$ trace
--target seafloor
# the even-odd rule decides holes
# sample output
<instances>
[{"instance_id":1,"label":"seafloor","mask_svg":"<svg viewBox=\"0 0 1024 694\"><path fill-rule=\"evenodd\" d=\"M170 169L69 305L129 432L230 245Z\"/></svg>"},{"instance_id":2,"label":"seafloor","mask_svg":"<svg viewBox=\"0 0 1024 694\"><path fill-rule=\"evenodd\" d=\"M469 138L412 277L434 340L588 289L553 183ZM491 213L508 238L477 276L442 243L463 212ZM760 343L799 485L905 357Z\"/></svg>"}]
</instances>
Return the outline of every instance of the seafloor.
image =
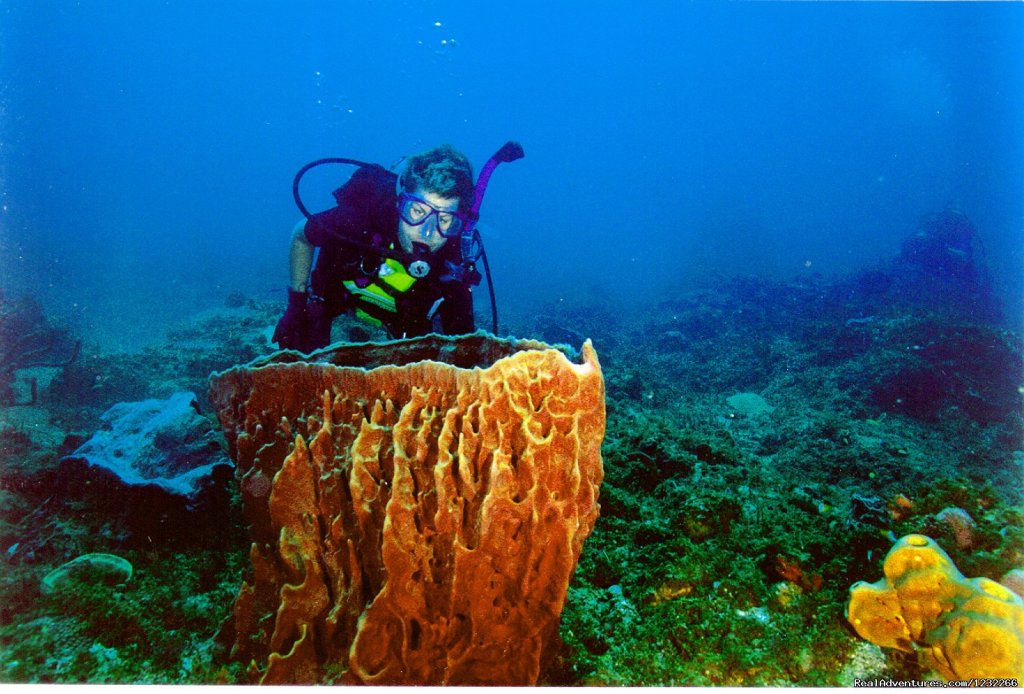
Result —
<instances>
[{"instance_id":1,"label":"seafloor","mask_svg":"<svg viewBox=\"0 0 1024 694\"><path fill-rule=\"evenodd\" d=\"M562 685L851 685L855 678L926 678L913 654L884 650L860 640L846 623L844 608L851 583L881 578L881 561L895 539L913 531L935 537L965 575L997 578L1024 565L1021 338L970 313L865 294L862 280L779 282L734 277L705 290L665 297L642 312L624 312L606 298L555 303L544 313L506 327L515 334L579 346L586 337L594 340L606 377L608 418L600 517L582 555L542 683ZM145 510L119 507L98 490L70 487L59 480L57 460L95 432L101 414L114 403L195 391L204 413L212 417L205 395L208 374L270 351L265 338L281 307L236 296L222 309L204 315L137 354L105 355L90 346L54 357L70 363L9 370L0 419L0 553L0 682L229 683L244 681L244 665L228 662L217 632L228 615L248 558L237 493L225 499L215 529L145 522ZM58 565L90 551L115 554L131 562L135 572L127 583L83 582L74 589L43 594L40 581ZM939 519L940 510L962 508L975 522L968 530Z\"/></svg>"}]
</instances>

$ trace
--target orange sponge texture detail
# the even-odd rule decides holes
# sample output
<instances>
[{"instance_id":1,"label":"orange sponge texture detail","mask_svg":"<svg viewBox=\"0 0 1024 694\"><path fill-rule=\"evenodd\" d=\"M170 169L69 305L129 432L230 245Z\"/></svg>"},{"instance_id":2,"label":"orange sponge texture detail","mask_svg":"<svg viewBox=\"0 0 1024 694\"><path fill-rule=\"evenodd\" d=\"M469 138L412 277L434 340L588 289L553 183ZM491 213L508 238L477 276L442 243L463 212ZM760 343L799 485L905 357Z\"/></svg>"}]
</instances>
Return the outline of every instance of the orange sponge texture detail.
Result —
<instances>
[{"instance_id":1,"label":"orange sponge texture detail","mask_svg":"<svg viewBox=\"0 0 1024 694\"><path fill-rule=\"evenodd\" d=\"M886 556L883 567L885 578L875 583L858 582L851 587L847 615L849 621L860 636L878 645L917 653L922 663L949 680L969 680L973 678L1012 678L1024 681L1024 601L1009 589L987 578L965 578L938 544L925 535L908 535L899 540Z\"/></svg>"},{"instance_id":2,"label":"orange sponge texture detail","mask_svg":"<svg viewBox=\"0 0 1024 694\"><path fill-rule=\"evenodd\" d=\"M603 473L600 448L605 426L604 384L596 355L588 341L577 364L555 349L524 349L484 367L462 368L432 360L366 369L303 361L233 369L213 377L211 392L237 464L246 515L252 534L252 575L241 588L234 607L234 656L251 663L251 673L263 683L482 684L520 685L537 683L547 647L556 633L569 582L599 512L598 495Z\"/></svg>"}]
</instances>

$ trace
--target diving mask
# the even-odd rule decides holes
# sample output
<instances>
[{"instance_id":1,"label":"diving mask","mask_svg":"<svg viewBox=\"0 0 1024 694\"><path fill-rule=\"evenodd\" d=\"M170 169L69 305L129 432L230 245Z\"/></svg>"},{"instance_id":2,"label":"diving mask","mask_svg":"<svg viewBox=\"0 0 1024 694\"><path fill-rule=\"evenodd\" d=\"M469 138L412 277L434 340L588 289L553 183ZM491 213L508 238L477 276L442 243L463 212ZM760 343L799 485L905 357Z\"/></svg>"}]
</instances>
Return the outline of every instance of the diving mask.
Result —
<instances>
[{"instance_id":1,"label":"diving mask","mask_svg":"<svg viewBox=\"0 0 1024 694\"><path fill-rule=\"evenodd\" d=\"M421 227L420 234L427 238L435 232L446 238L458 237L461 233L464 223L463 217L456 211L441 210L419 197L403 191L398 198L398 211L403 221L410 226Z\"/></svg>"}]
</instances>

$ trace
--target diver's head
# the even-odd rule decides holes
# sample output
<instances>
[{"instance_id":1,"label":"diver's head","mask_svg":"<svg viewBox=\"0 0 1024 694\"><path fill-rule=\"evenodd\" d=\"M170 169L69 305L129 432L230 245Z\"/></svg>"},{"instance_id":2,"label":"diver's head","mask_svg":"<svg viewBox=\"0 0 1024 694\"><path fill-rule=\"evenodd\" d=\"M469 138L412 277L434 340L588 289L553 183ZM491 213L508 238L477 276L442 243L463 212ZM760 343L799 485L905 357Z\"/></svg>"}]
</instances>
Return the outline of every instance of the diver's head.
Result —
<instances>
[{"instance_id":1,"label":"diver's head","mask_svg":"<svg viewBox=\"0 0 1024 694\"><path fill-rule=\"evenodd\" d=\"M467 209L472 202L474 186L472 168L467 158L449 145L443 145L410 158L399 180L400 190L398 205L400 215L398 240L405 251L411 253L415 244L423 244L432 252L439 250L447 240L460 234L465 220L458 213Z\"/></svg>"},{"instance_id":2,"label":"diver's head","mask_svg":"<svg viewBox=\"0 0 1024 694\"><path fill-rule=\"evenodd\" d=\"M398 238L402 247L406 252L412 253L415 246L422 246L431 252L436 252L447 242L448 238L460 236L464 220L458 213L459 199L446 197L430 192L423 188L418 188L412 193L402 192L398 198L399 220Z\"/></svg>"}]
</instances>

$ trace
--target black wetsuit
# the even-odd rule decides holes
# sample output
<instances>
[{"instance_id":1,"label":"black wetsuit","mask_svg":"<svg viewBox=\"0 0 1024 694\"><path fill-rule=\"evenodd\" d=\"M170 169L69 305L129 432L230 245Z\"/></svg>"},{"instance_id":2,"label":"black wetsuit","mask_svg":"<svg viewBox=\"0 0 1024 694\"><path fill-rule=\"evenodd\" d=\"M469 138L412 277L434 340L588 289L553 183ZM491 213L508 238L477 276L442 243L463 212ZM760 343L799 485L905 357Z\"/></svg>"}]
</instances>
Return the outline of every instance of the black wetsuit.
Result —
<instances>
[{"instance_id":1,"label":"black wetsuit","mask_svg":"<svg viewBox=\"0 0 1024 694\"><path fill-rule=\"evenodd\" d=\"M433 331L433 313L440 319L440 328L446 335L474 332L471 286L467 282L441 281L446 272L445 261L458 262L460 258L459 239L450 239L439 251L418 256L404 252L398 240L398 223L396 175L378 166L367 166L359 168L348 182L334 193L337 206L315 215L305 225L306 240L320 249L311 279L311 292L314 297L322 297L324 313L328 322L344 311L359 309L380 322L394 338L422 335ZM381 263L390 257L408 269L417 258L426 261L431 268L425 276L417 277L408 290L399 291L379 279ZM360 297L360 290L370 285L372 289L386 291L394 301L393 310L387 310Z\"/></svg>"}]
</instances>

